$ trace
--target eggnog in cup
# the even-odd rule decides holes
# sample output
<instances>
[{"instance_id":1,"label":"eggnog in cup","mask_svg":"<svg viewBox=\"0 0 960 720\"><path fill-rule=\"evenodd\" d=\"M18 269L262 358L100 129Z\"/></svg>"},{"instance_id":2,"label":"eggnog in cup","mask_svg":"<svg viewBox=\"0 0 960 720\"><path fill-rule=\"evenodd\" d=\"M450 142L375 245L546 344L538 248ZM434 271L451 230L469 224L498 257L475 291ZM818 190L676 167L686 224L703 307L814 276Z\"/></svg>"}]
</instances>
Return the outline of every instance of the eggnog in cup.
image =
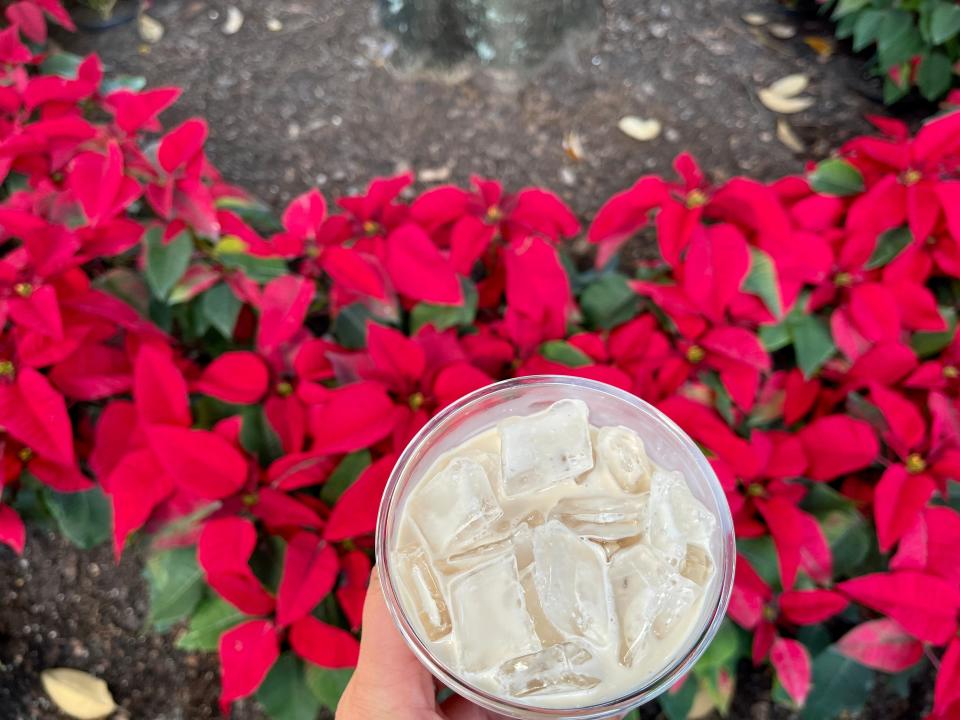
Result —
<instances>
[{"instance_id":1,"label":"eggnog in cup","mask_svg":"<svg viewBox=\"0 0 960 720\"><path fill-rule=\"evenodd\" d=\"M599 383L561 376L511 380L476 392L441 413L416 437L397 464L380 509L378 544L385 595L403 634L420 659L445 683L488 709L521 717L602 717L619 713L665 690L706 647L723 614L734 570L730 516L715 476L694 444L658 412L625 392Z\"/></svg>"}]
</instances>

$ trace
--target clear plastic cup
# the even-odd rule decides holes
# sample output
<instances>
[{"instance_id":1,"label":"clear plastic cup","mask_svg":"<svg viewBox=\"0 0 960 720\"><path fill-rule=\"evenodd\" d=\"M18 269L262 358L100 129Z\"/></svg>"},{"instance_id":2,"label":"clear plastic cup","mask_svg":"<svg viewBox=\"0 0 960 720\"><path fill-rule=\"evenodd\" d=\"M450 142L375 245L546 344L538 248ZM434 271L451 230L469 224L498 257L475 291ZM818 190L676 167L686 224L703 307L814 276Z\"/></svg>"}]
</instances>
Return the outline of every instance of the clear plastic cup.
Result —
<instances>
[{"instance_id":1,"label":"clear plastic cup","mask_svg":"<svg viewBox=\"0 0 960 720\"><path fill-rule=\"evenodd\" d=\"M568 376L529 376L496 383L471 393L438 413L411 441L399 459L387 483L379 511L376 534L376 547L383 592L392 617L409 647L434 676L458 694L491 711L518 718L603 718L616 716L654 699L687 673L713 640L726 611L734 577L735 547L732 516L717 477L699 448L679 427L657 409L632 394L600 382ZM418 635L417 625L407 615L397 589L396 569L391 560L405 501L426 470L442 455L508 417L535 413L562 399L580 399L588 405L592 425L623 425L639 433L651 458L664 469L681 471L692 493L717 517L717 527L710 547L717 570L705 592L700 617L695 621L685 643L658 673L642 681L630 693L588 706L558 709L514 700L493 694L471 684L431 652L430 643Z\"/></svg>"}]
</instances>

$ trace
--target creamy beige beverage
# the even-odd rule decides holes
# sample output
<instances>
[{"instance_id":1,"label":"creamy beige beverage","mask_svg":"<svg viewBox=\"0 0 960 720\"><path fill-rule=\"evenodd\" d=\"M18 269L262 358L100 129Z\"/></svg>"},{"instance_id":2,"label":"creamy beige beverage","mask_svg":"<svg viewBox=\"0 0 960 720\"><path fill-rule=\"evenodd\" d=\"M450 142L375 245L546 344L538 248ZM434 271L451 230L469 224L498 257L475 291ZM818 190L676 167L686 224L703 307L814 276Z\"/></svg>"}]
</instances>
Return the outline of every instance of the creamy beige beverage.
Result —
<instances>
[{"instance_id":1,"label":"creamy beige beverage","mask_svg":"<svg viewBox=\"0 0 960 720\"><path fill-rule=\"evenodd\" d=\"M401 511L392 558L404 611L433 655L478 689L512 701L547 708L584 707L626 695L667 667L690 643L715 575L716 517L692 495L682 474L656 464L646 454L642 437L623 426L592 426L587 405L579 400L561 400L540 413L506 419L440 456L414 484Z\"/></svg>"}]
</instances>

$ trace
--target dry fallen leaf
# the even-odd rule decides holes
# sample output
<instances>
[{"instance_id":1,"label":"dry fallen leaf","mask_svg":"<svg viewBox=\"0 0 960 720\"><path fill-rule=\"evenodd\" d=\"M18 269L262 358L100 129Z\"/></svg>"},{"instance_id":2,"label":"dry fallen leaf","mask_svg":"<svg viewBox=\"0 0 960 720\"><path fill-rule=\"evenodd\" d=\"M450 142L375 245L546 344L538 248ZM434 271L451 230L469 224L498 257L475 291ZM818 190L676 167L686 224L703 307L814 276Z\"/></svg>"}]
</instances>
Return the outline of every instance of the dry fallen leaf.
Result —
<instances>
[{"instance_id":1,"label":"dry fallen leaf","mask_svg":"<svg viewBox=\"0 0 960 720\"><path fill-rule=\"evenodd\" d=\"M700 720L712 714L715 708L715 704L711 696L704 686L700 686L696 693L691 707L687 714L688 720Z\"/></svg>"},{"instance_id":2,"label":"dry fallen leaf","mask_svg":"<svg viewBox=\"0 0 960 720\"><path fill-rule=\"evenodd\" d=\"M778 39L784 40L793 38L797 32L795 26L784 23L773 23L768 26L767 31L773 36Z\"/></svg>"},{"instance_id":3,"label":"dry fallen leaf","mask_svg":"<svg viewBox=\"0 0 960 720\"><path fill-rule=\"evenodd\" d=\"M41 681L45 691L61 711L70 716L79 720L98 720L111 714L117 707L105 682L84 672L68 668L57 668L43 671L41 675Z\"/></svg>"},{"instance_id":4,"label":"dry fallen leaf","mask_svg":"<svg viewBox=\"0 0 960 720\"><path fill-rule=\"evenodd\" d=\"M779 141L790 150L798 154L805 153L806 147L802 140L797 136L793 128L786 118L780 117L777 121L777 129L776 133Z\"/></svg>"},{"instance_id":5,"label":"dry fallen leaf","mask_svg":"<svg viewBox=\"0 0 960 720\"><path fill-rule=\"evenodd\" d=\"M784 98L792 98L803 92L809 86L809 76L801 73L796 73L784 77L769 85L767 89L772 93Z\"/></svg>"},{"instance_id":6,"label":"dry fallen leaf","mask_svg":"<svg viewBox=\"0 0 960 720\"><path fill-rule=\"evenodd\" d=\"M620 131L632 138L639 141L647 141L655 139L660 135L662 128L661 123L655 119L645 119L633 116L624 116L618 123L618 127Z\"/></svg>"},{"instance_id":7,"label":"dry fallen leaf","mask_svg":"<svg viewBox=\"0 0 960 720\"><path fill-rule=\"evenodd\" d=\"M562 143L563 148L568 158L575 162L580 162L585 158L585 153L579 133L575 129L565 133Z\"/></svg>"},{"instance_id":8,"label":"dry fallen leaf","mask_svg":"<svg viewBox=\"0 0 960 720\"><path fill-rule=\"evenodd\" d=\"M138 16L137 23L138 32L142 40L148 43L154 44L159 42L163 38L165 29L159 21L145 13L142 13Z\"/></svg>"},{"instance_id":9,"label":"dry fallen leaf","mask_svg":"<svg viewBox=\"0 0 960 720\"><path fill-rule=\"evenodd\" d=\"M743 21L749 25L754 26L763 26L769 22L768 17L760 13L750 12L752 13L746 13L741 16Z\"/></svg>"},{"instance_id":10,"label":"dry fallen leaf","mask_svg":"<svg viewBox=\"0 0 960 720\"><path fill-rule=\"evenodd\" d=\"M835 48L835 44L831 39L818 36L806 36L803 40L818 56L821 61L827 61L832 55Z\"/></svg>"},{"instance_id":11,"label":"dry fallen leaf","mask_svg":"<svg viewBox=\"0 0 960 720\"><path fill-rule=\"evenodd\" d=\"M771 91L770 89L766 88L758 91L758 97L763 105L774 112L781 114L792 114L801 112L808 109L813 106L815 100L810 97L784 97Z\"/></svg>"},{"instance_id":12,"label":"dry fallen leaf","mask_svg":"<svg viewBox=\"0 0 960 720\"><path fill-rule=\"evenodd\" d=\"M443 182L449 179L452 171L452 166L448 165L432 168L425 168L419 171L417 177L420 182L429 183Z\"/></svg>"},{"instance_id":13,"label":"dry fallen leaf","mask_svg":"<svg viewBox=\"0 0 960 720\"><path fill-rule=\"evenodd\" d=\"M221 29L225 35L232 35L238 32L242 27L244 20L244 16L241 10L232 5L227 8L226 15L226 19Z\"/></svg>"}]
</instances>

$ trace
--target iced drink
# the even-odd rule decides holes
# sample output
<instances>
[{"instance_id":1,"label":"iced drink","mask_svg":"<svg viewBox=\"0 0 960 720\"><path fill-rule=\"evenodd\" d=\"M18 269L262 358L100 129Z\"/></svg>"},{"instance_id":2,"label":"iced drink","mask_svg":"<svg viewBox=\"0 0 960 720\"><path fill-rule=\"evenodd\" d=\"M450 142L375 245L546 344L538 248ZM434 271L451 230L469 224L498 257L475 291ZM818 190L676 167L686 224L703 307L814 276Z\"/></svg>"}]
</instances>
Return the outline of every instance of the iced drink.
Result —
<instances>
[{"instance_id":1,"label":"iced drink","mask_svg":"<svg viewBox=\"0 0 960 720\"><path fill-rule=\"evenodd\" d=\"M661 450L656 462L647 451L648 438L631 428L594 418L585 400L565 398L533 412L500 419L449 447L410 478L403 503L398 506L389 551L392 583L403 612L429 655L471 687L515 704L543 708L587 708L630 695L692 648L706 609L716 611L718 516L694 495L682 470Z\"/></svg>"}]
</instances>

